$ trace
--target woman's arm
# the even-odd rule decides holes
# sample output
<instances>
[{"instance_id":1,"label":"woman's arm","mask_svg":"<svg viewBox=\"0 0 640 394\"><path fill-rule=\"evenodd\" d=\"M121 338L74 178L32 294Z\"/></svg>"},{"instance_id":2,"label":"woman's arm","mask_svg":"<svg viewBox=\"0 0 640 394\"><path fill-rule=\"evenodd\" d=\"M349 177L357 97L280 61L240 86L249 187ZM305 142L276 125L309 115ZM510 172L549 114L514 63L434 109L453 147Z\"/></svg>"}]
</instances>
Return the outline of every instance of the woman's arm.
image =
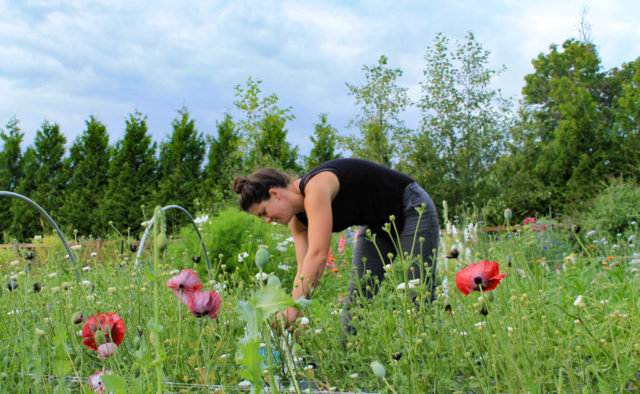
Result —
<instances>
[{"instance_id":1,"label":"woman's arm","mask_svg":"<svg viewBox=\"0 0 640 394\"><path fill-rule=\"evenodd\" d=\"M294 240L294 244L296 257L297 267L297 272L300 272L305 257L308 249L308 235L307 228L295 215L289 224L289 225L292 236Z\"/></svg>"},{"instance_id":2,"label":"woman's arm","mask_svg":"<svg viewBox=\"0 0 640 394\"><path fill-rule=\"evenodd\" d=\"M298 268L293 286L293 297L295 301L302 297L311 298L311 293L318 283L324 270L330 246L332 229L332 212L331 203L339 189L339 182L335 174L328 172L321 172L310 179L306 186L304 204L308 222L306 232L300 230L297 234L302 243L299 247L296 237L295 220L291 224L293 234L296 245L296 255L298 259ZM297 312L289 308L286 313L290 324L296 320Z\"/></svg>"}]
</instances>

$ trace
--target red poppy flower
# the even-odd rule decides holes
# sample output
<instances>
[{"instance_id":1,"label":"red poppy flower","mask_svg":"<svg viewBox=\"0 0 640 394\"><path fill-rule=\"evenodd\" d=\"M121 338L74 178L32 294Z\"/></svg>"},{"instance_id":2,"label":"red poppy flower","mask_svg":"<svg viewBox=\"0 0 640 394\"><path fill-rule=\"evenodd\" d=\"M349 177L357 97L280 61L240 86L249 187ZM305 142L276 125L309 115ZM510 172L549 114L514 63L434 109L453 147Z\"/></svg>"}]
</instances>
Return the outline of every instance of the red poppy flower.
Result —
<instances>
[{"instance_id":1,"label":"red poppy flower","mask_svg":"<svg viewBox=\"0 0 640 394\"><path fill-rule=\"evenodd\" d=\"M125 325L123 320L116 314L112 312L107 313L98 313L87 320L82 330L83 344L94 351L98 351L98 347L106 343L112 343L119 347L124 337L125 331Z\"/></svg>"},{"instance_id":2,"label":"red poppy flower","mask_svg":"<svg viewBox=\"0 0 640 394\"><path fill-rule=\"evenodd\" d=\"M500 282L506 275L506 273L500 274L498 263L494 261L482 260L477 263L473 263L467 267L464 268L456 274L456 286L463 294L467 295L474 291L489 291L495 289Z\"/></svg>"},{"instance_id":3,"label":"red poppy flower","mask_svg":"<svg viewBox=\"0 0 640 394\"><path fill-rule=\"evenodd\" d=\"M218 312L221 306L221 297L214 289L209 291L195 292L189 292L187 299L187 305L193 315L199 318L205 316L213 319L218 317Z\"/></svg>"},{"instance_id":4,"label":"red poppy flower","mask_svg":"<svg viewBox=\"0 0 640 394\"><path fill-rule=\"evenodd\" d=\"M103 384L101 381L101 376L106 374L110 374L114 373L110 370L103 370L105 371L100 371L93 374L88 378L88 384L89 388L95 392L103 393L105 389Z\"/></svg>"},{"instance_id":5,"label":"red poppy flower","mask_svg":"<svg viewBox=\"0 0 640 394\"><path fill-rule=\"evenodd\" d=\"M166 286L172 289L175 295L185 304L187 304L187 299L190 292L198 291L204 287L196 272L189 269L181 270L181 273L173 277L166 282Z\"/></svg>"}]
</instances>

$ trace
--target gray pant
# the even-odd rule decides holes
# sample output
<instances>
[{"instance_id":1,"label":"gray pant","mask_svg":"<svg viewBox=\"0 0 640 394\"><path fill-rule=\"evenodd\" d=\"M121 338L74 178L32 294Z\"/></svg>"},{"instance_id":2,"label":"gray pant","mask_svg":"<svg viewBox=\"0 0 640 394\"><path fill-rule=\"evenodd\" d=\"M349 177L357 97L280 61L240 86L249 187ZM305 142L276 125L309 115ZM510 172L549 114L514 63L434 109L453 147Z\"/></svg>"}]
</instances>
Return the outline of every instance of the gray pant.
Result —
<instances>
[{"instance_id":1,"label":"gray pant","mask_svg":"<svg viewBox=\"0 0 640 394\"><path fill-rule=\"evenodd\" d=\"M402 229L398 229L398 238L392 226L393 241L400 246L403 254L413 251L413 256L421 256L422 264L415 262L410 266L407 273L409 280L420 278L425 284L431 288L431 301L435 297L435 270L437 251L439 243L439 223L434 203L428 194L417 184L413 183L406 188L403 194L404 216L404 224ZM369 226L361 226L353 252L352 263L352 275L345 304L345 312L341 319L346 333L352 334L356 332L351 325L351 315L348 308L356 301L358 296L372 297L377 291L379 284L384 278L385 273L384 266L390 262L388 256L389 252L395 256L397 252L396 248L388 238L378 235L375 241L380 253L372 242L366 239L366 232ZM414 207L419 207L425 203L425 209L421 217ZM430 267L431 275L425 275L425 270ZM422 244L418 241L421 237L425 239ZM384 260L380 259L381 254Z\"/></svg>"}]
</instances>

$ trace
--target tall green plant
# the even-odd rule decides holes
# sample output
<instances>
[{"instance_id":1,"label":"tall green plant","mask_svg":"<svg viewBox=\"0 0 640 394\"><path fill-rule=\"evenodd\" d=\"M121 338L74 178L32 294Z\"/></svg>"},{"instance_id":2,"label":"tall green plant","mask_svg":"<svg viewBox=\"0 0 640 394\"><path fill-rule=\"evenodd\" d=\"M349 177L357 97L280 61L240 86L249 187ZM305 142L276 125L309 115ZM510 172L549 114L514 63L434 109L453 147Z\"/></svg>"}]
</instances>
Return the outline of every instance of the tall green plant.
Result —
<instances>
[{"instance_id":1,"label":"tall green plant","mask_svg":"<svg viewBox=\"0 0 640 394\"><path fill-rule=\"evenodd\" d=\"M441 33L435 37L433 46L427 48L425 59L424 79L421 83L422 92L418 105L422 113L421 129L410 137L409 146L413 147L400 164L402 169L411 174L432 194L436 201L447 200L452 207L467 203L484 201L491 192L491 184L486 180L496 159L504 150L510 116L510 100L502 97L501 92L492 86L493 79L499 75L503 69L494 70L488 67L490 53L469 33L463 42L456 42L452 48L449 39Z\"/></svg>"},{"instance_id":2,"label":"tall green plant","mask_svg":"<svg viewBox=\"0 0 640 394\"><path fill-rule=\"evenodd\" d=\"M390 69L387 64L388 60L386 56L382 55L375 66L363 66L366 82L360 86L346 84L349 90L349 95L354 97L356 105L361 106L361 114L349 122L349 127L356 129L360 132L360 136L353 135L342 138L342 144L353 153L353 156L374 161L387 166L391 166L392 160L402 155L398 152L406 147L404 139L407 131L400 116L411 103L407 93L408 88L399 86L396 81L402 76L402 69ZM396 145L393 140L399 142L400 146Z\"/></svg>"}]
</instances>

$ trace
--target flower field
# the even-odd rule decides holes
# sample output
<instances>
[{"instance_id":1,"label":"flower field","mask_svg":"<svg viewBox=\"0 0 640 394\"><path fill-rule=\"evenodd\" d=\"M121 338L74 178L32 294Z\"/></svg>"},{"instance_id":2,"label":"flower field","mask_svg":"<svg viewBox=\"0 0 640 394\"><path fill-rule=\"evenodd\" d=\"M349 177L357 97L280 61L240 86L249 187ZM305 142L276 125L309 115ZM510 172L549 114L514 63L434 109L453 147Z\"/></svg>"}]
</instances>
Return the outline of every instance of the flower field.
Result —
<instances>
[{"instance_id":1,"label":"flower field","mask_svg":"<svg viewBox=\"0 0 640 394\"><path fill-rule=\"evenodd\" d=\"M352 312L357 335L343 335L340 318L350 276L352 243L364 241L350 230L335 235L324 276L312 299L293 301L289 295L295 271L295 253L286 227L269 225L233 212L197 221L211 259L211 269L206 268L198 239L188 225L168 236L155 224L140 264L136 264L135 239L114 235L110 245L97 250L73 246L80 282L63 248L53 235L34 240L34 249L0 248L0 267L4 283L0 299L0 390L16 392L158 392L312 391L327 392L530 392L637 391L640 384L640 273L640 233L636 222L629 221L626 232L611 234L534 217L500 232L480 232L481 224L455 220L444 223L437 266L437 300L428 307L417 308L431 293L420 284L404 282L404 269L412 263L406 256L390 262L377 296L363 300ZM291 333L274 321L276 311L294 304L305 312Z\"/></svg>"}]
</instances>

